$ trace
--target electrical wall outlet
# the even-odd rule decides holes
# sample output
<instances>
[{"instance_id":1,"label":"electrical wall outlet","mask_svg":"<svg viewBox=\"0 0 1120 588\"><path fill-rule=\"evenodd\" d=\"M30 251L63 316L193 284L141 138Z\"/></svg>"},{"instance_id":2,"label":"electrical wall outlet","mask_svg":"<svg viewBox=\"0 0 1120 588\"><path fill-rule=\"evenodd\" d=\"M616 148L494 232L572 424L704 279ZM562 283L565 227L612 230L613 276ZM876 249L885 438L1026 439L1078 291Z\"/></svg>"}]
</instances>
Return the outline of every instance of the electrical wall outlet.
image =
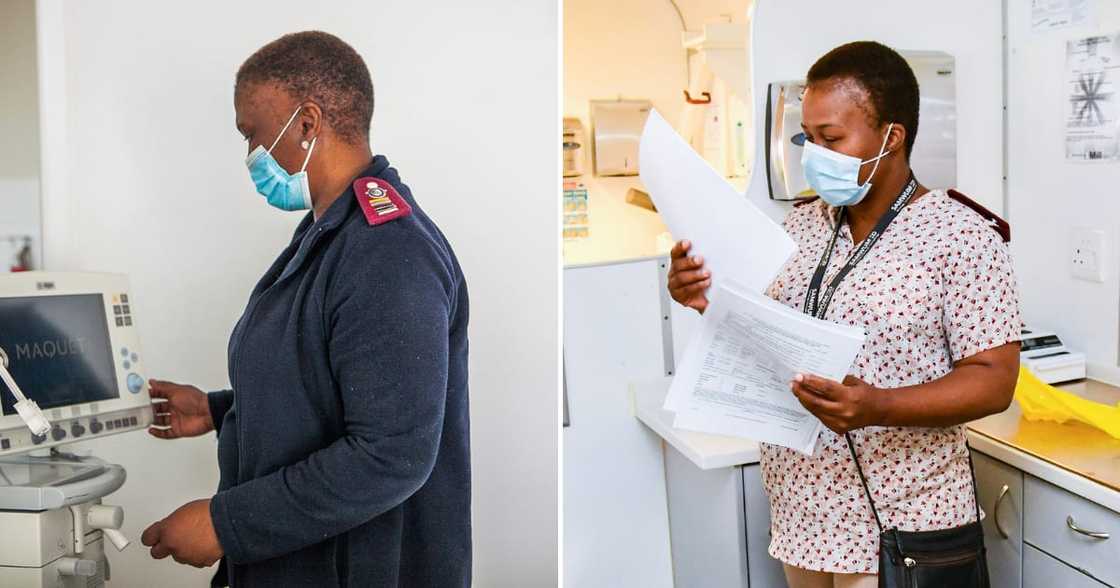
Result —
<instances>
[{"instance_id":1,"label":"electrical wall outlet","mask_svg":"<svg viewBox=\"0 0 1120 588\"><path fill-rule=\"evenodd\" d=\"M1104 270L1107 264L1106 236L1104 230L1085 228L1075 228L1071 234L1071 240L1069 260L1071 273L1073 277L1084 280L1103 283L1105 279Z\"/></svg>"}]
</instances>

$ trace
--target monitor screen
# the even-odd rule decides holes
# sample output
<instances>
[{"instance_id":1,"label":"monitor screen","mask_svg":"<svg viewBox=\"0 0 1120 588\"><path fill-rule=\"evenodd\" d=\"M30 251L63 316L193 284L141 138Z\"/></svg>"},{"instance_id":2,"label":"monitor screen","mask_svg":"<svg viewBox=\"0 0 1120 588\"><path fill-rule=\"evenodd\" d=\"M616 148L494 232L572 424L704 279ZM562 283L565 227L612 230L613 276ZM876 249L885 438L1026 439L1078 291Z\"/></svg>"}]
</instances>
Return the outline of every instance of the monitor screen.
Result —
<instances>
[{"instance_id":1,"label":"monitor screen","mask_svg":"<svg viewBox=\"0 0 1120 588\"><path fill-rule=\"evenodd\" d=\"M103 298L100 294L0 298L0 344L9 358L9 370L24 394L44 409L118 398L119 394ZM0 401L4 415L14 414L14 396L4 383L0 380Z\"/></svg>"}]
</instances>

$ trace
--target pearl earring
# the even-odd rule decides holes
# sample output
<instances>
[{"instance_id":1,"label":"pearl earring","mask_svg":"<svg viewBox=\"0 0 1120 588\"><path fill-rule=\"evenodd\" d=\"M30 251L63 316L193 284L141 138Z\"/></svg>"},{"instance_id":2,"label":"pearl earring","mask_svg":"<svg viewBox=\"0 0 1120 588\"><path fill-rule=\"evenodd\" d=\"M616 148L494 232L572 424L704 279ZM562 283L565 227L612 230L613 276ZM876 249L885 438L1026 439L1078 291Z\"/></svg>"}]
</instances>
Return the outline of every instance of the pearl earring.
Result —
<instances>
[{"instance_id":1,"label":"pearl earring","mask_svg":"<svg viewBox=\"0 0 1120 588\"><path fill-rule=\"evenodd\" d=\"M300 145L302 149L306 150L309 148L310 144L307 140L303 140Z\"/></svg>"}]
</instances>

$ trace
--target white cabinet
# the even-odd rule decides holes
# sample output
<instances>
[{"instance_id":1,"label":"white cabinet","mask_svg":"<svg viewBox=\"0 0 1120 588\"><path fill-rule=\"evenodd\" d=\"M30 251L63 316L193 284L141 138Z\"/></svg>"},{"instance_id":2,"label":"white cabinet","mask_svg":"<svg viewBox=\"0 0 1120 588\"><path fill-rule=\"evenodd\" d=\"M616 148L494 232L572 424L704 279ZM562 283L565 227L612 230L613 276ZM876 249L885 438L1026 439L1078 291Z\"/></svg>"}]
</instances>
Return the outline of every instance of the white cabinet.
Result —
<instances>
[{"instance_id":1,"label":"white cabinet","mask_svg":"<svg viewBox=\"0 0 1120 588\"><path fill-rule=\"evenodd\" d=\"M702 470L667 443L664 450L675 588L725 587L730 588L768 588L786 586L781 564L769 556L769 507L758 464Z\"/></svg>"},{"instance_id":2,"label":"white cabinet","mask_svg":"<svg viewBox=\"0 0 1120 588\"><path fill-rule=\"evenodd\" d=\"M756 465L739 467L743 480L745 515L747 542L747 550L751 588L785 587L785 577L781 562L771 557L768 552L770 540L770 521L769 500L761 481L761 466Z\"/></svg>"},{"instance_id":3,"label":"white cabinet","mask_svg":"<svg viewBox=\"0 0 1120 588\"><path fill-rule=\"evenodd\" d=\"M707 586L745 587L749 585L743 484L740 468L734 467L701 470L674 448L666 444L664 451L673 569L675 588L703 588Z\"/></svg>"},{"instance_id":4,"label":"white cabinet","mask_svg":"<svg viewBox=\"0 0 1120 588\"><path fill-rule=\"evenodd\" d=\"M656 259L638 262L569 269L564 271L564 359L569 427L563 428L564 564L565 586L577 587L592 586L670 588L672 584L665 482L660 438L634 418L629 389L630 382L664 376L662 325L664 320L660 306L661 274Z\"/></svg>"},{"instance_id":5,"label":"white cabinet","mask_svg":"<svg viewBox=\"0 0 1120 588\"><path fill-rule=\"evenodd\" d=\"M981 507L986 514L982 524L992 588L1018 588L1022 587L1023 545L1023 476L1021 471L977 452L972 452Z\"/></svg>"},{"instance_id":6,"label":"white cabinet","mask_svg":"<svg viewBox=\"0 0 1120 588\"><path fill-rule=\"evenodd\" d=\"M1029 544L1111 586L1120 586L1120 515L1044 481L1028 475L1025 484L1024 541Z\"/></svg>"},{"instance_id":7,"label":"white cabinet","mask_svg":"<svg viewBox=\"0 0 1120 588\"><path fill-rule=\"evenodd\" d=\"M1023 568L1023 575L1026 580L1023 586L1032 586L1042 588L1108 588L1105 584L1101 583L1035 548L1028 545L1024 547Z\"/></svg>"},{"instance_id":8,"label":"white cabinet","mask_svg":"<svg viewBox=\"0 0 1120 588\"><path fill-rule=\"evenodd\" d=\"M1120 514L977 451L973 451L979 497L985 516L983 524L991 582L994 588L1120 587Z\"/></svg>"}]
</instances>

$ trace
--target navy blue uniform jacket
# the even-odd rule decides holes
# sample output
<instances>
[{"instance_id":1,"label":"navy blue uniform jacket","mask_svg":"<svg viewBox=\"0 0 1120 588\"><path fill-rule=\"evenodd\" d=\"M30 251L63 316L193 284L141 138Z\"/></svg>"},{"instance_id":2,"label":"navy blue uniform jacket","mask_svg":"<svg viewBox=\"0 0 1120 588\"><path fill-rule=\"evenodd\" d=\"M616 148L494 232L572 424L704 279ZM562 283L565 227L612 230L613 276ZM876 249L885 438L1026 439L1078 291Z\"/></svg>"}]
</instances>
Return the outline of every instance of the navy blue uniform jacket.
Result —
<instances>
[{"instance_id":1,"label":"navy blue uniform jacket","mask_svg":"<svg viewBox=\"0 0 1120 588\"><path fill-rule=\"evenodd\" d=\"M302 586L382 587L387 586L457 587L470 585L471 555L468 389L468 299L464 277L449 244L384 157L378 155L361 175L386 180L412 208L411 214L374 226L367 221L351 187L315 223L308 213L287 247L256 286L229 343L229 373L232 389L210 393L209 402L219 435L220 486L209 509L226 558L214 582L229 581L234 588Z\"/></svg>"}]
</instances>

